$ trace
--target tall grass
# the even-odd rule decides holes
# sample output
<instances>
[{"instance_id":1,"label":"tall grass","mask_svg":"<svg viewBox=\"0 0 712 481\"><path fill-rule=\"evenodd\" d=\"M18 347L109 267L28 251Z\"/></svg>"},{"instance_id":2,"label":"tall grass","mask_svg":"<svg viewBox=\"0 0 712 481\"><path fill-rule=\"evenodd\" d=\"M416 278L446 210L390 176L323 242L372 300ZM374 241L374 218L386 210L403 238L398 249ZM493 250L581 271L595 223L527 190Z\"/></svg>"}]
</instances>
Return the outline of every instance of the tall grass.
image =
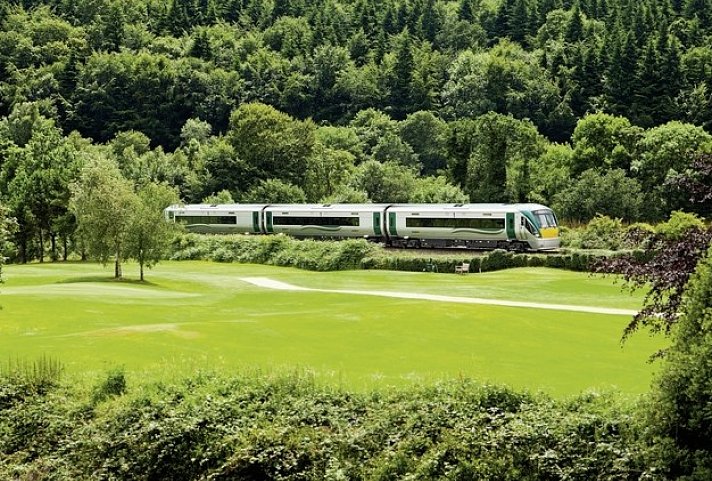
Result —
<instances>
[{"instance_id":1,"label":"tall grass","mask_svg":"<svg viewBox=\"0 0 712 481\"><path fill-rule=\"evenodd\" d=\"M44 355L34 360L30 360L17 358L13 359L8 359L4 364L0 364L0 382L9 380L12 384L25 386L35 392L41 392L59 384L64 369L62 364L58 359Z\"/></svg>"}]
</instances>

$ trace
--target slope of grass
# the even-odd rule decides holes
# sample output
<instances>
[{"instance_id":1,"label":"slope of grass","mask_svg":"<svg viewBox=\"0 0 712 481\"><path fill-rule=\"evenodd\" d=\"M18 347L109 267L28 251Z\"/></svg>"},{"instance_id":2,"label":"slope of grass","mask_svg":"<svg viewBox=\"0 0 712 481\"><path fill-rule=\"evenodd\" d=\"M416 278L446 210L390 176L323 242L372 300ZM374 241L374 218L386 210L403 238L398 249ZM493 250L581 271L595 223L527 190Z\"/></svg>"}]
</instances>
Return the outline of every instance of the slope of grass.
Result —
<instances>
[{"instance_id":1,"label":"slope of grass","mask_svg":"<svg viewBox=\"0 0 712 481\"><path fill-rule=\"evenodd\" d=\"M359 271L319 273L266 266L223 264L203 262L173 262L160 265L148 274L149 283L110 281L111 270L92 264L53 264L6 267L6 282L1 291L0 353L11 358L35 358L46 354L60 359L71 373L88 372L119 366L148 377L187 373L197 368L281 370L298 368L313 371L318 380L355 389L428 382L445 378L466 377L561 395L576 393L589 388L616 388L628 394L647 391L653 367L645 362L648 356L660 347L663 341L640 334L621 347L620 334L629 318L620 316L376 297L332 293L267 290L243 282L239 278L260 276L311 288L398 291L636 309L641 298L625 294L610 280L566 271L542 269L521 269L463 276L447 274Z\"/></svg>"}]
</instances>

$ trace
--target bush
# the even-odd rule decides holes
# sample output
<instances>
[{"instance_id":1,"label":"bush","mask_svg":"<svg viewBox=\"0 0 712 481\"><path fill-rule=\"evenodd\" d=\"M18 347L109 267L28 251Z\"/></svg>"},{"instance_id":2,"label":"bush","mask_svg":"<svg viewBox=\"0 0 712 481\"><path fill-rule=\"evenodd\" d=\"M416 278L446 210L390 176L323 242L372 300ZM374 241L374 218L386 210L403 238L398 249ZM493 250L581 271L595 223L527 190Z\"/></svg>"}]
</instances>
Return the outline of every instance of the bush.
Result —
<instances>
[{"instance_id":1,"label":"bush","mask_svg":"<svg viewBox=\"0 0 712 481\"><path fill-rule=\"evenodd\" d=\"M127 387L124 370L121 368L117 368L109 371L106 378L94 388L92 398L92 404L94 405L104 401L110 397L119 396L126 392Z\"/></svg>"},{"instance_id":2,"label":"bush","mask_svg":"<svg viewBox=\"0 0 712 481\"><path fill-rule=\"evenodd\" d=\"M672 240L676 240L682 238L684 234L692 229L696 229L703 230L705 227L704 223L696 214L692 214L679 211L675 211L671 215L668 221L660 224L656 228L656 233Z\"/></svg>"},{"instance_id":3,"label":"bush","mask_svg":"<svg viewBox=\"0 0 712 481\"><path fill-rule=\"evenodd\" d=\"M271 377L248 375L225 377L201 374L174 383L144 384L120 397L107 397L103 406L84 416L76 407L87 404L92 394L83 388L55 387L50 396L33 395L22 404L6 409L0 417L0 479L210 479L215 480L244 479L317 480L330 479L497 479L507 481L558 479L582 481L610 479L638 480L646 467L640 442L643 423L636 423L632 404L613 396L589 394L561 402L500 386L490 386L462 380L421 387L416 386L368 393L357 393L317 386L311 378L298 375ZM47 469L53 476L21 476L17 473L40 473Z\"/></svg>"}]
</instances>

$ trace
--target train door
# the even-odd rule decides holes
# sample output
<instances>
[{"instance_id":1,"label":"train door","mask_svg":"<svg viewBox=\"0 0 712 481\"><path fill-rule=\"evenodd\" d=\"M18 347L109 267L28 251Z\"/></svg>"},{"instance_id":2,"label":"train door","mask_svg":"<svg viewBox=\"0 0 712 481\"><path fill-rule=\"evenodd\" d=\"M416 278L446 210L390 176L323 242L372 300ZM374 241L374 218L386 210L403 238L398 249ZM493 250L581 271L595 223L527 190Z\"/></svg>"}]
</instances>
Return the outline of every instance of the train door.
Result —
<instances>
[{"instance_id":1,"label":"train door","mask_svg":"<svg viewBox=\"0 0 712 481\"><path fill-rule=\"evenodd\" d=\"M506 232L508 240L516 240L515 223L515 217L514 213L508 212L506 215Z\"/></svg>"}]
</instances>

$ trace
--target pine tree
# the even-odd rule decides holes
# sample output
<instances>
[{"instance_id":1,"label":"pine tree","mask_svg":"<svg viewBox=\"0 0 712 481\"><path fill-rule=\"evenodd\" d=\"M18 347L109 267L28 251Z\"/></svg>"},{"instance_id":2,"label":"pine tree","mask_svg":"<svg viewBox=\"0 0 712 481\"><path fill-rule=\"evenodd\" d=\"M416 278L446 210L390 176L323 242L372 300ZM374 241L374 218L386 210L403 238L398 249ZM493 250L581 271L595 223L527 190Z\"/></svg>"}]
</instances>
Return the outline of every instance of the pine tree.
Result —
<instances>
[{"instance_id":1,"label":"pine tree","mask_svg":"<svg viewBox=\"0 0 712 481\"><path fill-rule=\"evenodd\" d=\"M635 74L638 62L638 53L633 35L625 32L621 29L615 37L613 44L609 48L610 55L604 76L603 91L606 110L613 114L624 116L629 112L634 90Z\"/></svg>"},{"instance_id":2,"label":"pine tree","mask_svg":"<svg viewBox=\"0 0 712 481\"><path fill-rule=\"evenodd\" d=\"M396 40L396 44L395 55L396 59L394 70L393 83L390 90L390 98L393 111L393 118L398 119L405 118L405 114L409 111L411 103L411 87L414 67L413 48L411 37L406 29Z\"/></svg>"},{"instance_id":3,"label":"pine tree","mask_svg":"<svg viewBox=\"0 0 712 481\"><path fill-rule=\"evenodd\" d=\"M515 0L515 1L509 14L509 29L508 34L511 39L522 44L526 44L526 38L531 28L530 11L526 0Z\"/></svg>"},{"instance_id":4,"label":"pine tree","mask_svg":"<svg viewBox=\"0 0 712 481\"><path fill-rule=\"evenodd\" d=\"M194 39L191 47L189 51L189 55L193 57L200 58L206 60L210 60L212 57L212 52L209 40L207 33L205 29L200 29Z\"/></svg>"},{"instance_id":5,"label":"pine tree","mask_svg":"<svg viewBox=\"0 0 712 481\"><path fill-rule=\"evenodd\" d=\"M478 0L460 0L458 7L458 18L468 22L473 23L478 20L480 5Z\"/></svg>"},{"instance_id":6,"label":"pine tree","mask_svg":"<svg viewBox=\"0 0 712 481\"><path fill-rule=\"evenodd\" d=\"M567 25L565 34L564 38L567 43L575 43L581 41L583 38L583 20L579 6L578 2L571 13L571 17Z\"/></svg>"},{"instance_id":7,"label":"pine tree","mask_svg":"<svg viewBox=\"0 0 712 481\"><path fill-rule=\"evenodd\" d=\"M424 38L430 41L434 41L437 33L440 28L440 23L437 12L435 8L435 0L426 0L423 12L420 18L419 24L420 30Z\"/></svg>"},{"instance_id":8,"label":"pine tree","mask_svg":"<svg viewBox=\"0 0 712 481\"><path fill-rule=\"evenodd\" d=\"M679 93L681 80L679 50L663 24L656 37L650 39L640 58L637 76L638 87L635 96L634 108L638 116L638 123L644 126L651 126L666 122L675 117L675 99Z\"/></svg>"}]
</instances>

